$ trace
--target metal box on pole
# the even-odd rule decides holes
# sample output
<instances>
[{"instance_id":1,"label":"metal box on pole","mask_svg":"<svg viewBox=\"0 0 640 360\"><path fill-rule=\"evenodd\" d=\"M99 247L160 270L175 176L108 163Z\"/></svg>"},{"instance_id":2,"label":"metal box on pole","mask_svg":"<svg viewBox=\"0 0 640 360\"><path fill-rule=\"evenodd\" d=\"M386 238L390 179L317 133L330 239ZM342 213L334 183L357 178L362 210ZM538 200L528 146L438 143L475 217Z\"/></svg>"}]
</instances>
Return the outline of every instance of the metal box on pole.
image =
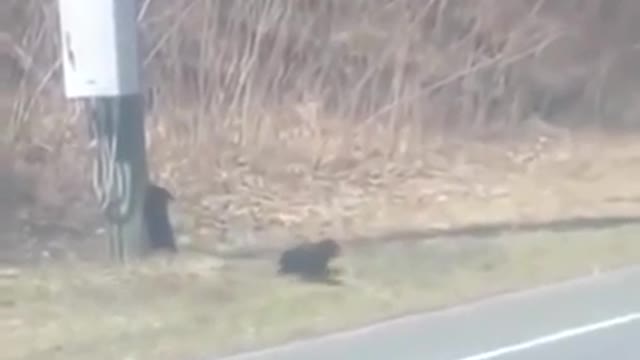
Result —
<instances>
[{"instance_id":1,"label":"metal box on pole","mask_svg":"<svg viewBox=\"0 0 640 360\"><path fill-rule=\"evenodd\" d=\"M62 59L64 71L64 84L67 97L74 98L131 95L141 93L140 64L137 31L137 11L136 0L59 0L60 20L62 39Z\"/></svg>"}]
</instances>

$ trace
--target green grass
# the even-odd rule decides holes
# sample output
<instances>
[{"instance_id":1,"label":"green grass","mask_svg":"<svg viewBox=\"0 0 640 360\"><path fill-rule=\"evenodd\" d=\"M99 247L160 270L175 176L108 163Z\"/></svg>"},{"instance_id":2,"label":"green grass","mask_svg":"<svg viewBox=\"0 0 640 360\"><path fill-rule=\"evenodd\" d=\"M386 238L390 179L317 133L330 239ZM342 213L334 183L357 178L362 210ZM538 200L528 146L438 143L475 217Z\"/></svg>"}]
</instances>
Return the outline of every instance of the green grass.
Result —
<instances>
[{"instance_id":1,"label":"green grass","mask_svg":"<svg viewBox=\"0 0 640 360\"><path fill-rule=\"evenodd\" d=\"M640 242L636 241L637 225L595 231L555 233L541 232L486 238L444 239L402 243L397 242L349 249L337 265L344 269L344 286L336 287L301 283L275 277L273 261L260 260L231 263L221 268L207 259L190 257L175 261L155 260L145 264L124 269L110 269L82 264L69 264L37 269L22 269L18 275L0 277L0 345L5 359L175 359L251 348L359 325L405 313L437 308L511 290L520 289L640 262Z\"/></svg>"}]
</instances>

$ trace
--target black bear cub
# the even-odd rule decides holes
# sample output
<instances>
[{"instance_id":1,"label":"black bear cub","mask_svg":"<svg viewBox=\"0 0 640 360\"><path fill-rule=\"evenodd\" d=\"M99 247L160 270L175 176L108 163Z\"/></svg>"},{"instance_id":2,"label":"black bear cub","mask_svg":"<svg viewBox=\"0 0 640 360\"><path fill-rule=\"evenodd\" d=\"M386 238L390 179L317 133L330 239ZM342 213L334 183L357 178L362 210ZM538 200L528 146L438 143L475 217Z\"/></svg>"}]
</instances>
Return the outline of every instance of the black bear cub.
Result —
<instances>
[{"instance_id":1,"label":"black bear cub","mask_svg":"<svg viewBox=\"0 0 640 360\"><path fill-rule=\"evenodd\" d=\"M328 238L318 242L300 244L283 252L279 261L279 273L295 275L307 279L325 279L329 277L330 273L328 266L329 262L340 254L341 250L339 244L334 240Z\"/></svg>"},{"instance_id":2,"label":"black bear cub","mask_svg":"<svg viewBox=\"0 0 640 360\"><path fill-rule=\"evenodd\" d=\"M163 250L171 252L177 252L176 242L173 228L169 218L169 204L174 198L170 192L164 188L151 183L147 185L147 190L145 195L144 210L145 223L148 236L153 250Z\"/></svg>"}]
</instances>

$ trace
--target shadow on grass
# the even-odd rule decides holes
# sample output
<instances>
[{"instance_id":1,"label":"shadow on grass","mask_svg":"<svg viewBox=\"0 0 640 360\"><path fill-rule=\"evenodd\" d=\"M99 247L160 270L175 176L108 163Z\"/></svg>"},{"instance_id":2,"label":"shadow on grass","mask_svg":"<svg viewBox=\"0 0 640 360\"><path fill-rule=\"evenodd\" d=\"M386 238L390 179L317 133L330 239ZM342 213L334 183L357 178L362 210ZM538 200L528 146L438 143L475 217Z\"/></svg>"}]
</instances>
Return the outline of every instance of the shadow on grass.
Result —
<instances>
[{"instance_id":1,"label":"shadow on grass","mask_svg":"<svg viewBox=\"0 0 640 360\"><path fill-rule=\"evenodd\" d=\"M337 269L331 269L327 274L317 275L284 275L295 279L304 282L316 284L320 285L335 286L343 286L343 281L338 278L341 272Z\"/></svg>"},{"instance_id":2,"label":"shadow on grass","mask_svg":"<svg viewBox=\"0 0 640 360\"><path fill-rule=\"evenodd\" d=\"M367 240L368 243L375 242L398 241L413 241L437 238L474 237L495 237L506 233L517 234L540 231L563 232L569 232L591 230L597 230L621 226L632 225L640 225L640 216L610 216L608 217L576 217L538 222L517 223L513 222L499 222L488 224L476 224L449 229L435 229L419 230L399 231L388 233L373 237L363 237L355 240Z\"/></svg>"},{"instance_id":3,"label":"shadow on grass","mask_svg":"<svg viewBox=\"0 0 640 360\"><path fill-rule=\"evenodd\" d=\"M350 239L348 246L352 249L367 248L383 243L421 241L442 238L489 238L507 234L520 234L540 231L565 232L605 229L629 225L640 225L640 216L606 216L604 217L575 217L548 221L520 223L510 222L499 222L488 224L476 224L448 229L429 229L386 232L376 236L359 237ZM259 249L247 249L232 251L222 254L214 254L230 260L257 259L275 255L284 249L278 248L263 248Z\"/></svg>"}]
</instances>

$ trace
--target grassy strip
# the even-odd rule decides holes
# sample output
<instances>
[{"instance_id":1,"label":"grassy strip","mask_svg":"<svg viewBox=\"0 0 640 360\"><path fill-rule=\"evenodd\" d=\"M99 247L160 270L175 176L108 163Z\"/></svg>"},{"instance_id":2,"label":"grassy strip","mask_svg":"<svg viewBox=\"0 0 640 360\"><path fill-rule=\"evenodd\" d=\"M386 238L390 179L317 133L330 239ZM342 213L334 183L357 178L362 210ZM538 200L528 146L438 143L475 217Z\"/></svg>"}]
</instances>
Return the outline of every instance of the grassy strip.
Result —
<instances>
[{"instance_id":1,"label":"grassy strip","mask_svg":"<svg viewBox=\"0 0 640 360\"><path fill-rule=\"evenodd\" d=\"M300 283L275 277L272 262L263 259L219 267L209 260L192 258L171 262L159 261L125 269L107 269L78 264L39 269L24 269L17 275L0 277L0 345L5 359L170 359L185 358L213 352L221 353L270 344L361 324L408 312L430 309L470 300L503 291L519 289L606 269L640 262L640 242L634 240L639 226L624 226L588 232L578 231L560 233L540 232L487 238L445 239L406 243L391 243L348 251L338 265L345 267L344 286L336 287Z\"/></svg>"}]
</instances>

